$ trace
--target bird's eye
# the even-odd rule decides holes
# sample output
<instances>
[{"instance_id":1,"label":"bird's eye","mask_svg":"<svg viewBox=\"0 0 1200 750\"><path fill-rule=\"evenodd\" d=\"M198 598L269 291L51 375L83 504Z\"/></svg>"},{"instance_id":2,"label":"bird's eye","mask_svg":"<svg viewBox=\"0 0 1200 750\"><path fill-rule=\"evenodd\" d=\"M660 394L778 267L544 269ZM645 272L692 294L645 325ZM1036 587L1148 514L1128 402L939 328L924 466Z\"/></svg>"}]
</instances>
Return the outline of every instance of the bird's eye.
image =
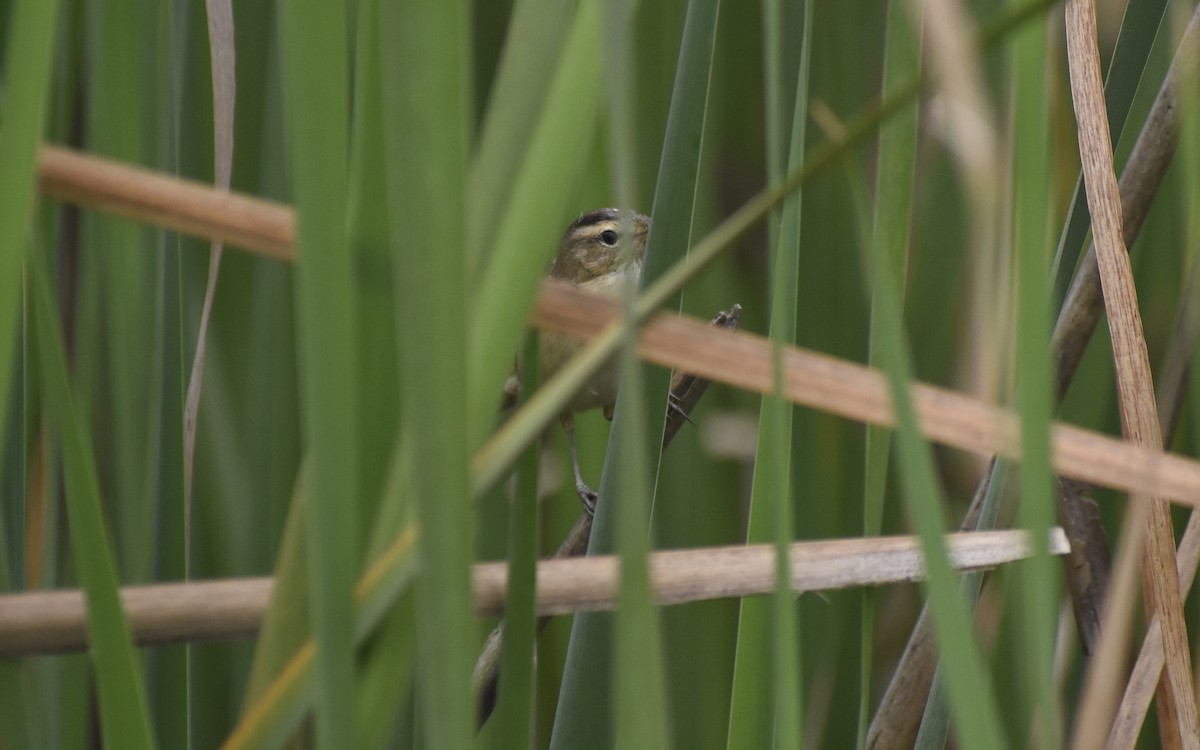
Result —
<instances>
[{"instance_id":1,"label":"bird's eye","mask_svg":"<svg viewBox=\"0 0 1200 750\"><path fill-rule=\"evenodd\" d=\"M608 247L614 247L618 244L619 236L615 230L610 229L606 229L599 234L599 239L601 243Z\"/></svg>"}]
</instances>

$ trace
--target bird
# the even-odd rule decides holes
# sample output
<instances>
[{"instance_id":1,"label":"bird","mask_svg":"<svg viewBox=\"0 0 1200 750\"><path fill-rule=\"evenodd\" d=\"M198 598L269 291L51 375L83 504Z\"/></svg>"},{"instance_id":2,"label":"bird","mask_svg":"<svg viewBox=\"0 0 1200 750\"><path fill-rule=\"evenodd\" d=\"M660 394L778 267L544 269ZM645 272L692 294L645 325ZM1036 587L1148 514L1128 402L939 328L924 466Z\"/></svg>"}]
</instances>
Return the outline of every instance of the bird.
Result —
<instances>
[{"instance_id":1,"label":"bird","mask_svg":"<svg viewBox=\"0 0 1200 750\"><path fill-rule=\"evenodd\" d=\"M601 208L583 214L567 227L547 275L592 293L616 299L625 291L635 289L641 275L650 222L647 216L628 210ZM559 416L567 435L577 492L588 515L594 514L597 495L583 480L576 447L573 414L600 408L608 420L612 419L617 393L619 367L617 362L611 360L591 376L569 401ZM542 332L539 339L539 374L543 382L557 373L584 343L564 335Z\"/></svg>"}]
</instances>

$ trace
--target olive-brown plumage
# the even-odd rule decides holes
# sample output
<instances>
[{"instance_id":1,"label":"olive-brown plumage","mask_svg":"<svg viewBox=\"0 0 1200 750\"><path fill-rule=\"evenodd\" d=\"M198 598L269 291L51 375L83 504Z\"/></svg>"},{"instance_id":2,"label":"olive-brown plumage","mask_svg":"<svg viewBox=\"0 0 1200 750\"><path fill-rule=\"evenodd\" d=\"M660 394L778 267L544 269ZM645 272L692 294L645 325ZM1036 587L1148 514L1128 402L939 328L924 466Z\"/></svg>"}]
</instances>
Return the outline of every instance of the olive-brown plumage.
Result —
<instances>
[{"instance_id":1,"label":"olive-brown plumage","mask_svg":"<svg viewBox=\"0 0 1200 750\"><path fill-rule=\"evenodd\" d=\"M642 214L606 208L586 213L569 226L563 236L549 275L599 295L617 298L625 288L632 290L640 279L650 220ZM582 479L574 440L573 413L601 407L610 420L617 393L618 368L616 362L609 362L593 375L566 405L561 418L568 437L577 490L588 512L593 512L596 495ZM541 377L543 381L554 375L582 345L578 340L543 332L539 344Z\"/></svg>"}]
</instances>

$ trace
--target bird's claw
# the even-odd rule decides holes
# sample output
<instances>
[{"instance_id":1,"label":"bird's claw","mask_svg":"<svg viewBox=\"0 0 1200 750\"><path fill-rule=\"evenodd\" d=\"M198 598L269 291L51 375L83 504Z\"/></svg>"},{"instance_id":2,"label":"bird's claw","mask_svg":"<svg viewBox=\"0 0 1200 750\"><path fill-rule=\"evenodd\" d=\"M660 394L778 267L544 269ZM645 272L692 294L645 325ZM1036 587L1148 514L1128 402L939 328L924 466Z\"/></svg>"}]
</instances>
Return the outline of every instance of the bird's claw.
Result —
<instances>
[{"instance_id":1,"label":"bird's claw","mask_svg":"<svg viewBox=\"0 0 1200 750\"><path fill-rule=\"evenodd\" d=\"M576 489L581 501L584 510L590 518L594 518L596 504L598 497L598 493L582 482L577 482Z\"/></svg>"}]
</instances>

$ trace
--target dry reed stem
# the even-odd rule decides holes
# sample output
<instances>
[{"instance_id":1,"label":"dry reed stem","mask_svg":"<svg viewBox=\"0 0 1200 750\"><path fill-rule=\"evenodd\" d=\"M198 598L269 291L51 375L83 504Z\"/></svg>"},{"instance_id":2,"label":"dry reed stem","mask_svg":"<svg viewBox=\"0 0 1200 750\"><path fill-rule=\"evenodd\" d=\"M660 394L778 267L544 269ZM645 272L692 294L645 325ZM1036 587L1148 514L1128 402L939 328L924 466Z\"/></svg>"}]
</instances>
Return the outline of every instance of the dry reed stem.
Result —
<instances>
[{"instance_id":1,"label":"dry reed stem","mask_svg":"<svg viewBox=\"0 0 1200 750\"><path fill-rule=\"evenodd\" d=\"M1140 733L1151 698L1158 683L1164 659L1159 621L1156 617L1151 620L1111 728L1106 746L1111 750L1132 750ZM1178 423L1188 380L1198 321L1194 312L1194 292L1190 288L1186 293L1170 349L1168 362L1158 383L1159 401L1168 411L1159 413L1163 426L1164 443L1170 444ZM1200 559L1200 512L1193 510L1188 519L1177 553L1177 563L1181 598L1186 599L1193 584ZM1200 5L1189 27L1193 48L1200 37Z\"/></svg>"},{"instance_id":2,"label":"dry reed stem","mask_svg":"<svg viewBox=\"0 0 1200 750\"><path fill-rule=\"evenodd\" d=\"M1114 171L1096 37L1094 0L1069 0L1066 7L1066 34L1072 95L1078 122L1081 157L1112 344L1123 430L1129 441L1158 451L1162 444L1147 351L1121 223L1121 200ZM1142 575L1148 613L1159 617L1166 663L1166 678L1161 682L1159 704L1163 746L1200 748L1200 733L1175 556L1174 536L1167 502L1148 495Z\"/></svg>"},{"instance_id":3,"label":"dry reed stem","mask_svg":"<svg viewBox=\"0 0 1200 750\"><path fill-rule=\"evenodd\" d=\"M1178 144L1180 126L1175 89L1176 83L1195 74L1200 41L1197 26L1200 10L1199 6L1181 42L1173 61L1127 161L1118 183L1121 199L1123 233L1126 246L1131 248L1138 235ZM1072 379L1103 309L1103 300L1094 244L1089 247L1069 288L1052 339L1052 347L1056 357L1056 384L1059 397L1063 395Z\"/></svg>"},{"instance_id":4,"label":"dry reed stem","mask_svg":"<svg viewBox=\"0 0 1200 750\"><path fill-rule=\"evenodd\" d=\"M48 196L144 222L148 224L211 240L220 240L279 260L293 260L295 212L289 205L236 193L219 191L211 186L57 146L42 145L39 153L38 168L40 189Z\"/></svg>"},{"instance_id":5,"label":"dry reed stem","mask_svg":"<svg viewBox=\"0 0 1200 750\"><path fill-rule=\"evenodd\" d=\"M1119 182L1125 243L1132 248L1178 145L1180 125L1175 88L1178 82L1195 73L1200 52L1200 10L1198 6L1122 172ZM932 647L928 619L924 608L871 726L869 746L876 750L910 747L916 735L916 728L933 672L936 655ZM1055 363L1056 397L1061 400L1073 378L1103 310L1103 298L1094 247L1089 245L1070 286L1055 325L1051 346ZM1098 747L1102 737L1100 733L1089 747ZM1084 728L1093 725L1095 720L1079 722ZM1160 403L1174 403L1177 411L1178 402L1160 399ZM1112 716L1109 710L1098 714L1103 717ZM989 472L981 487L991 480ZM977 509L977 501L972 503L972 510ZM964 522L964 528L975 525Z\"/></svg>"},{"instance_id":6,"label":"dry reed stem","mask_svg":"<svg viewBox=\"0 0 1200 750\"><path fill-rule=\"evenodd\" d=\"M144 585L125 587L119 592L135 641L142 645L205 641L249 636L257 632L273 586L272 578L245 578ZM85 601L80 590L14 593L0 596L0 656L11 657L81 650L87 646Z\"/></svg>"},{"instance_id":7,"label":"dry reed stem","mask_svg":"<svg viewBox=\"0 0 1200 750\"><path fill-rule=\"evenodd\" d=\"M293 259L294 213L288 205L234 193L222 193L204 185L64 149L44 146L39 161L42 188L50 195L206 238L220 237L233 244L282 260ZM1093 432L1059 424L1054 427L1054 465L1057 472L1093 484L1168 498L1187 505L1200 505L1200 463L1123 443ZM705 322L662 314L648 324L642 336L641 355L649 361L758 392L770 392L769 347L760 336L711 330ZM891 426L890 400L881 374L856 364L793 348L784 354L789 371L785 395L794 402L864 422ZM997 454L1018 459L1017 423L1011 413L951 391L915 383L913 388L923 429L928 439L983 455ZM587 338L615 314L615 306L580 292L548 284L543 286L532 321L540 327Z\"/></svg>"},{"instance_id":8,"label":"dry reed stem","mask_svg":"<svg viewBox=\"0 0 1200 750\"><path fill-rule=\"evenodd\" d=\"M776 590L774 545L761 544L664 551L651 554L650 573L656 605L670 605L705 600L769 594ZM862 538L792 543L790 551L793 590L797 592L825 591L921 580L925 572L918 540L912 536ZM612 609L616 604L620 580L619 561L614 555L546 560L538 566L538 615ZM947 545L952 564L961 571L989 568L1028 557L1033 551L1026 531L1006 531L947 534ZM477 611L484 616L500 614L506 597L508 564L500 561L476 566L474 584ZM1060 528L1051 530L1050 554L1066 554L1068 544Z\"/></svg>"},{"instance_id":9,"label":"dry reed stem","mask_svg":"<svg viewBox=\"0 0 1200 750\"><path fill-rule=\"evenodd\" d=\"M198 641L246 636L256 632L274 586L271 577L125 587L120 594L135 640L142 645ZM767 594L775 591L774 545L738 546L656 552L651 555L650 570L656 605L663 605ZM925 572L918 540L910 535L869 539L848 539L793 543L791 550L792 582L797 593L922 580ZM8 657L78 650L86 648L86 610L81 591L23 592L0 596L0 656ZM619 558L612 556L551 559L539 562L537 577L537 614L548 615L615 608L620 581ZM1026 531L951 533L946 540L952 563L961 570L979 570L1024 559L1033 553ZM507 595L507 562L477 563L472 571L475 609L482 617L502 614ZM1051 531L1050 552L1059 555L1067 553L1066 536L1057 528Z\"/></svg>"},{"instance_id":10,"label":"dry reed stem","mask_svg":"<svg viewBox=\"0 0 1200 750\"><path fill-rule=\"evenodd\" d=\"M1052 427L1053 467L1061 475L1112 488L1167 497L1189 506L1200 505L1200 462L1149 449L1059 422ZM639 355L648 361L755 392L772 393L770 341L751 333L715 330L697 318L660 312L643 328L638 347ZM790 401L857 421L888 426L893 426L889 389L882 373L864 366L795 347L785 347L783 355L786 369L783 396ZM930 440L985 456L998 455L1019 461L1018 419L1013 413L956 392L915 382L911 389L923 432ZM545 282L532 320L537 327L586 339L617 318L617 305L559 283Z\"/></svg>"},{"instance_id":11,"label":"dry reed stem","mask_svg":"<svg viewBox=\"0 0 1200 750\"><path fill-rule=\"evenodd\" d=\"M1132 748L1136 742L1164 663L1161 626L1156 616L1151 621L1111 729L1106 747L1121 750ZM1178 49L1146 121L1161 131L1160 144L1152 144L1143 149L1143 139L1139 138L1129 162L1143 152L1174 151L1178 141L1180 126L1176 88L1195 78L1200 57L1200 6L1197 6L1179 42ZM1173 404L1171 419L1164 422L1164 439L1173 434L1180 409L1195 341L1197 319L1193 310L1195 277L1185 296L1171 350L1172 356L1160 384L1160 402ZM1200 513L1192 511L1178 549L1177 564L1181 598L1186 598L1193 584L1200 555ZM1126 177L1123 173L1121 181L1122 196L1125 194ZM1130 228L1127 222L1125 229L1128 241ZM1166 165L1158 165L1160 173Z\"/></svg>"},{"instance_id":12,"label":"dry reed stem","mask_svg":"<svg viewBox=\"0 0 1200 750\"><path fill-rule=\"evenodd\" d=\"M1129 677L1125 693L1118 708L1106 746L1113 750L1131 749L1135 745L1153 694L1158 683L1164 663L1161 626L1157 615L1150 623L1134 668ZM1178 552L1177 558L1181 597L1186 597L1194 583L1197 565L1200 560L1200 513L1193 512L1185 528Z\"/></svg>"}]
</instances>

